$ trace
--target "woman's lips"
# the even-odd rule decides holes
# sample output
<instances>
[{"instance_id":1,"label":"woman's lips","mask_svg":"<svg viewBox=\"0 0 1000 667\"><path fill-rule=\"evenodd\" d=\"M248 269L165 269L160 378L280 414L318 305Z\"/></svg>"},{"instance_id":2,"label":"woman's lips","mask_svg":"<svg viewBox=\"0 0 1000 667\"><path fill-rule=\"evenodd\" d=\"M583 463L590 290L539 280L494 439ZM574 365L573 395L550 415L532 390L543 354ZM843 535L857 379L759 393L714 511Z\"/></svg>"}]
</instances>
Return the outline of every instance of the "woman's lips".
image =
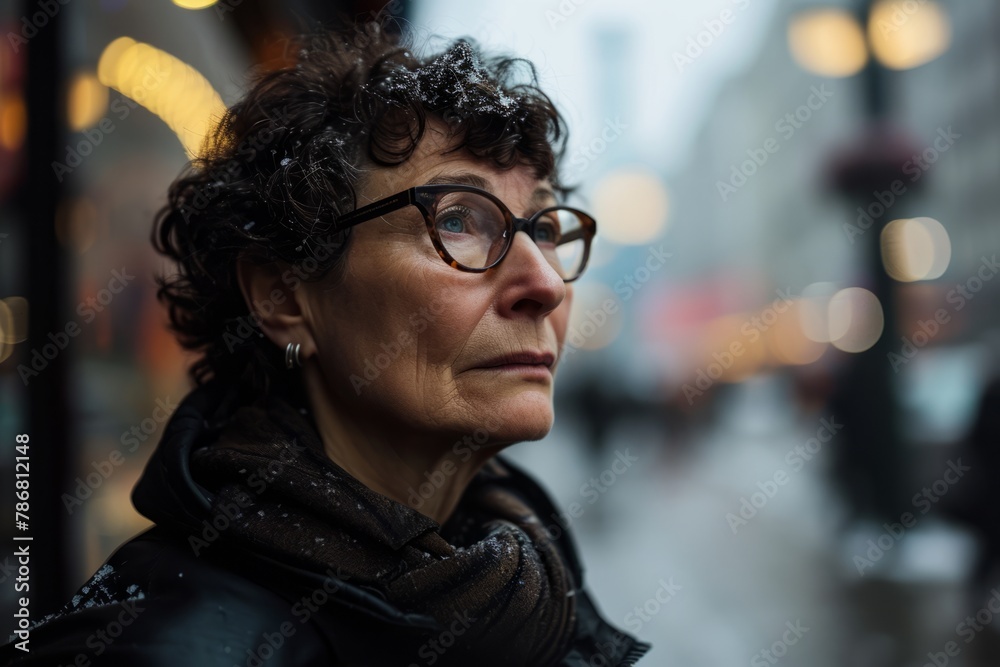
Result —
<instances>
[{"instance_id":1,"label":"woman's lips","mask_svg":"<svg viewBox=\"0 0 1000 667\"><path fill-rule=\"evenodd\" d=\"M479 368L485 368L507 366L538 366L550 370L553 364L555 359L553 354L549 352L544 352L526 351L528 352L513 353L500 356L481 364Z\"/></svg>"},{"instance_id":2,"label":"woman's lips","mask_svg":"<svg viewBox=\"0 0 1000 667\"><path fill-rule=\"evenodd\" d=\"M511 363L494 366L482 367L476 370L490 371L507 374L509 373L542 378L552 378L552 372L549 366L544 364Z\"/></svg>"}]
</instances>

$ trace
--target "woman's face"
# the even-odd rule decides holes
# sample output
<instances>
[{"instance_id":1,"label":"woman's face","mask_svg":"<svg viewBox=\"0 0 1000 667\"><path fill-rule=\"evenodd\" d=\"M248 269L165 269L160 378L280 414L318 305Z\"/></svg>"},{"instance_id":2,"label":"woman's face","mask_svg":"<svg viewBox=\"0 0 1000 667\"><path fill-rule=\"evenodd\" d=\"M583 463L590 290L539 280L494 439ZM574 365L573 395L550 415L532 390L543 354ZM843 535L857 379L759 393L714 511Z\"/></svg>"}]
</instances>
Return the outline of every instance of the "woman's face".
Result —
<instances>
[{"instance_id":1,"label":"woman's face","mask_svg":"<svg viewBox=\"0 0 1000 667\"><path fill-rule=\"evenodd\" d=\"M550 430L553 419L553 376L565 338L572 292L526 233L517 233L501 265L482 273L463 272L450 266L436 253L419 210L411 206L353 227L343 278L338 283L305 283L308 318L317 355L308 361L318 363L329 395L354 416L412 433L439 434L458 440L468 435L481 442L484 428L492 441L500 443L539 439ZM440 126L431 122L411 159L396 168L373 168L358 191L359 206L441 177L476 184L477 178L517 216L526 217L555 202L549 183L536 179L528 166L501 171L462 151L442 154L451 147ZM552 364L496 366L499 357L520 353L549 354Z\"/></svg>"}]
</instances>

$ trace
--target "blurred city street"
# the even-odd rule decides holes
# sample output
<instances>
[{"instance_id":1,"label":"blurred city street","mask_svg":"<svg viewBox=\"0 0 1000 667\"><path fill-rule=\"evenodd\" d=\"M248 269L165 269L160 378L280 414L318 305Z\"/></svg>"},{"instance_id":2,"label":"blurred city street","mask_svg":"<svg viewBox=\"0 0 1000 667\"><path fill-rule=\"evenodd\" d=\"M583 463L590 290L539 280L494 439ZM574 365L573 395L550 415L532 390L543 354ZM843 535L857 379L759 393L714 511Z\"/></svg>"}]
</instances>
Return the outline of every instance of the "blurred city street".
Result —
<instances>
[{"instance_id":1,"label":"blurred city street","mask_svg":"<svg viewBox=\"0 0 1000 667\"><path fill-rule=\"evenodd\" d=\"M869 539L879 540L883 527L870 523L853 524L829 479L834 450L849 433L846 429L807 460L809 445L823 418L835 422L836 414L796 415L787 408L794 400L788 384L775 377L761 377L734 387L719 407L719 419L684 443L685 452L653 423L623 425L613 431L604 453L594 459L584 459L571 423L542 441L516 445L509 456L537 473L564 508L574 501L585 506L579 517L565 516L558 521L576 531L585 563L587 580L610 617L654 644L652 664L718 665L777 664L822 667L847 663L859 665L921 665L952 640L964 649L947 664L964 666L993 665L1000 634L991 626L967 645L968 634L956 635L954 628L991 599L990 589L968 594L964 588L975 546L969 532L950 528L931 517L892 547L876 566L853 560L868 557ZM596 498L590 491L618 453L627 451L639 461ZM765 653L785 634L786 622L809 628L795 645L776 649L770 661ZM740 510L761 489L773 496L753 498L760 508ZM787 483L767 486L779 470L787 472ZM665 603L656 598L665 584L673 589Z\"/></svg>"}]
</instances>

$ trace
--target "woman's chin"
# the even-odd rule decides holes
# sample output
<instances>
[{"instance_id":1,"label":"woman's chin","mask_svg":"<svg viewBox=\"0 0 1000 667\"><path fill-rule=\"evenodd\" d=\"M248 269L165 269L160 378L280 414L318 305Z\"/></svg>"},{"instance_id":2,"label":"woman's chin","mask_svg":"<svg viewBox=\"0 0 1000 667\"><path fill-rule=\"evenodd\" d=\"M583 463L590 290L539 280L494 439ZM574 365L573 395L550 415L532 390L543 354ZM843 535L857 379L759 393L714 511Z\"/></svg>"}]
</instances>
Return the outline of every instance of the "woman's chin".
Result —
<instances>
[{"instance_id":1,"label":"woman's chin","mask_svg":"<svg viewBox=\"0 0 1000 667\"><path fill-rule=\"evenodd\" d=\"M548 388L540 387L534 390L522 390L513 395L505 396L501 391L497 395L484 398L480 414L485 415L483 428L488 429L490 441L510 444L523 441L538 440L546 436L552 428L554 417L552 401Z\"/></svg>"}]
</instances>

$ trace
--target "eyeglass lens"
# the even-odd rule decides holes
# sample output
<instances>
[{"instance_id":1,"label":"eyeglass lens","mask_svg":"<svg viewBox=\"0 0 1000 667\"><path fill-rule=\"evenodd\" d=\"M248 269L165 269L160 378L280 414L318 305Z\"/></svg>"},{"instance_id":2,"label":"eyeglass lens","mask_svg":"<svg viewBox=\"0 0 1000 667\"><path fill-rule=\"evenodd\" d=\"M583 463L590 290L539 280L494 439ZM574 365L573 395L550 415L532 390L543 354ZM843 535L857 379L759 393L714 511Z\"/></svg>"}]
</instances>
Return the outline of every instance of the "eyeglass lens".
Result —
<instances>
[{"instance_id":1,"label":"eyeglass lens","mask_svg":"<svg viewBox=\"0 0 1000 667\"><path fill-rule=\"evenodd\" d=\"M506 225L503 213L491 199L473 192L449 192L438 196L434 210L434 226L442 244L453 259L468 268L483 268L494 263L504 250L505 243L504 232ZM582 232L583 223L579 216L567 209L555 209L544 214L538 219L535 228L535 242L551 266L566 280L574 278L581 270L586 248L586 241Z\"/></svg>"}]
</instances>

